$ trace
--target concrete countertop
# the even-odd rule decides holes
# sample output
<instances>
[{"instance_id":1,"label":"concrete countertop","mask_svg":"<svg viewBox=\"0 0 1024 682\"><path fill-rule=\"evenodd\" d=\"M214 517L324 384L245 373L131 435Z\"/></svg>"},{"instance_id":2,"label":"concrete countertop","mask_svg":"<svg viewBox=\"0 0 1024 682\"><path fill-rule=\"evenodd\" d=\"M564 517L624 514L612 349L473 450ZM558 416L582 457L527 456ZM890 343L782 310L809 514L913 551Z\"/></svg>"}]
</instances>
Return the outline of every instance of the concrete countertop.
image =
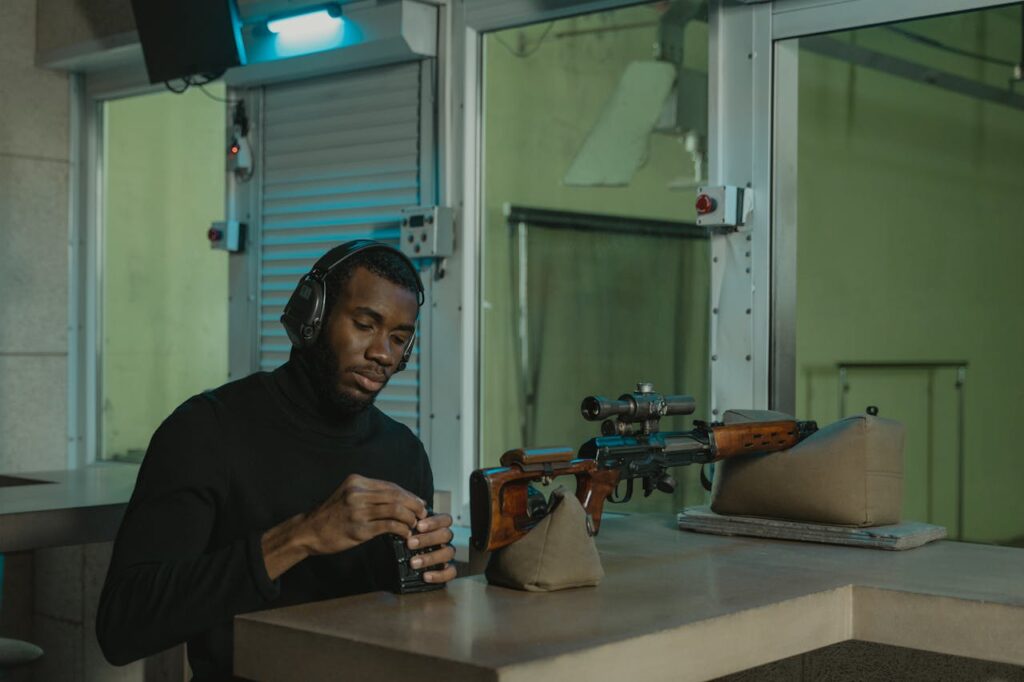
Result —
<instances>
[{"instance_id":1,"label":"concrete countertop","mask_svg":"<svg viewBox=\"0 0 1024 682\"><path fill-rule=\"evenodd\" d=\"M550 593L526 593L487 585L482 575L459 579L442 591L403 596L376 593L244 615L235 620L235 672L249 679L275 681L333 679L343 670L346 679L545 680L583 679L706 680L851 639L857 639L1024 666L1024 550L944 541L901 552L793 542L702 535L678 530L670 519L652 515L606 520L598 540L606 576L600 586Z\"/></svg>"},{"instance_id":2,"label":"concrete countertop","mask_svg":"<svg viewBox=\"0 0 1024 682\"><path fill-rule=\"evenodd\" d=\"M54 546L109 541L114 539L126 506L134 488L139 466L134 464L107 462L70 470L11 473L4 476L43 481L48 483L0 487L0 552L22 551Z\"/></svg>"}]
</instances>

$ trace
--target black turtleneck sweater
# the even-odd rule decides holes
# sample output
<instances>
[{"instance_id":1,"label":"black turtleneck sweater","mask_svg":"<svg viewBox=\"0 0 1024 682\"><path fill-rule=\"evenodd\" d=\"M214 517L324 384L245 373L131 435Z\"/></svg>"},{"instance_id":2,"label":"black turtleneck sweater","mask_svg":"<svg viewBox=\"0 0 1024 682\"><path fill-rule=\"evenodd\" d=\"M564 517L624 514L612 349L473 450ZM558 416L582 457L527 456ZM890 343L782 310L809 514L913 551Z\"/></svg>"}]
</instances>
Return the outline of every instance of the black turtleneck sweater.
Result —
<instances>
[{"instance_id":1,"label":"black turtleneck sweater","mask_svg":"<svg viewBox=\"0 0 1024 682\"><path fill-rule=\"evenodd\" d=\"M409 429L372 407L343 422L324 417L302 359L295 357L273 373L258 373L189 399L164 421L152 438L116 540L97 615L97 634L103 653L118 666L186 641L195 681L231 679L233 639L232 619L235 614L382 589L387 571L381 538L336 555L309 557L272 582L266 572L259 541L264 531L323 502L350 474L391 481L429 501L433 494L432 474L422 445Z\"/></svg>"}]
</instances>

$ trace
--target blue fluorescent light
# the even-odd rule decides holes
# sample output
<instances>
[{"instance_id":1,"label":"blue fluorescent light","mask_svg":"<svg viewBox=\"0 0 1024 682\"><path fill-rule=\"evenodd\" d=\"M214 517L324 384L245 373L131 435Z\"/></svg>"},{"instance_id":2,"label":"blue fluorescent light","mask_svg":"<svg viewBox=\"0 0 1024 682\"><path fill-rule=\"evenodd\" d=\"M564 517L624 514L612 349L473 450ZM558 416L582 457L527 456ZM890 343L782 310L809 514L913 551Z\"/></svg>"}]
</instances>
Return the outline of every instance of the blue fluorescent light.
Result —
<instances>
[{"instance_id":1,"label":"blue fluorescent light","mask_svg":"<svg viewBox=\"0 0 1024 682\"><path fill-rule=\"evenodd\" d=\"M334 34L341 28L343 21L340 16L336 16L326 9L320 9L312 12L267 21L267 30L283 38L301 40L322 38Z\"/></svg>"}]
</instances>

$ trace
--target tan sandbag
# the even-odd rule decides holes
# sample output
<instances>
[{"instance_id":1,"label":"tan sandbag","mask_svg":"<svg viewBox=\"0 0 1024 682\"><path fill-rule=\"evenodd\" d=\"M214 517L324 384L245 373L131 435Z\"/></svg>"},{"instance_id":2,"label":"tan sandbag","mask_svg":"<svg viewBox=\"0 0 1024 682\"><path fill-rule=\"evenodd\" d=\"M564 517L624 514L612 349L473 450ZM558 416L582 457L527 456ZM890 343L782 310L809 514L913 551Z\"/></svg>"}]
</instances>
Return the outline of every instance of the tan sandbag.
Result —
<instances>
[{"instance_id":1,"label":"tan sandbag","mask_svg":"<svg viewBox=\"0 0 1024 682\"><path fill-rule=\"evenodd\" d=\"M485 574L489 583L529 591L552 591L576 587L598 585L604 574L594 540L588 529L586 512L575 496L557 488L551 495L550 511L540 523L519 540L492 553Z\"/></svg>"},{"instance_id":2,"label":"tan sandbag","mask_svg":"<svg viewBox=\"0 0 1024 682\"><path fill-rule=\"evenodd\" d=\"M828 425L789 450L761 455L745 456L716 463L710 507L720 514L755 516L854 526L873 526L899 523L902 504L904 425L894 420L864 414L849 417ZM726 423L793 418L776 411L728 411L723 418Z\"/></svg>"}]
</instances>

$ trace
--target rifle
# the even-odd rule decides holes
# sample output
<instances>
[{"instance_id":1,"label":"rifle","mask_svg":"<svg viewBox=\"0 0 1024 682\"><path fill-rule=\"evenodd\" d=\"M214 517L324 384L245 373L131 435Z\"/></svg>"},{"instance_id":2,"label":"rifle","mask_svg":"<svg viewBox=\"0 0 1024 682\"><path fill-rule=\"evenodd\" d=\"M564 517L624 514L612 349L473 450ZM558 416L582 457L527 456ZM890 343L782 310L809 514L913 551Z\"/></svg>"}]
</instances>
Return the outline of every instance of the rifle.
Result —
<instances>
[{"instance_id":1,"label":"rifle","mask_svg":"<svg viewBox=\"0 0 1024 682\"><path fill-rule=\"evenodd\" d=\"M639 383L636 391L613 400L600 396L588 396L581 403L581 415L588 421L602 421L601 436L586 441L576 453L568 447L510 450L502 455L499 467L475 470L470 477L471 542L478 550L489 551L503 547L522 537L544 517L547 507L544 495L530 484L539 481L546 485L557 476L572 475L576 477L576 496L588 514L588 521L594 535L599 531L604 502L625 503L631 499L636 478L641 480L645 497L655 490L672 493L678 485L668 470L677 466L708 463L745 454L774 452L790 448L817 430L815 421L780 421L727 424L695 421L693 430L682 432L659 432L658 427L661 416L693 414L696 404L691 396L657 394L650 383ZM622 480L626 481L625 494L618 497L617 490Z\"/></svg>"}]
</instances>

